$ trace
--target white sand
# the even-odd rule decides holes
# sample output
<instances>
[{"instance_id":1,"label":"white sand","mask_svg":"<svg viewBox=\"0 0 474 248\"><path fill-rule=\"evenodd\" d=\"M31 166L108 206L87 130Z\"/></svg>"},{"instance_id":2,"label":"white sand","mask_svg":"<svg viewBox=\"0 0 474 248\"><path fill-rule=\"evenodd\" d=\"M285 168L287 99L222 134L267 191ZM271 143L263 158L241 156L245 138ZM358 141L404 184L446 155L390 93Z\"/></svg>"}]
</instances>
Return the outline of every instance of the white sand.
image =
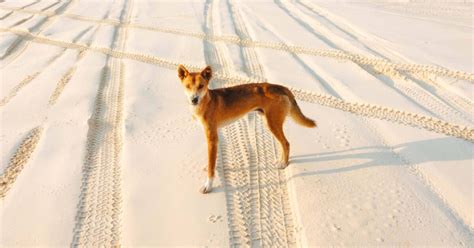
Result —
<instances>
[{"instance_id":1,"label":"white sand","mask_svg":"<svg viewBox=\"0 0 474 248\"><path fill-rule=\"evenodd\" d=\"M70 1L0 1L0 117L0 247L84 245L89 246L279 246L474 246L473 147L473 96L472 4L464 1L377 1L364 3L235 1L100 1L74 0ZM304 113L318 122L318 129L306 129L288 121L285 128L291 147L290 166L284 170L277 170L272 163L278 155L278 146L259 115L252 113L221 130L217 174L214 191L206 196L197 192L205 178L206 146L202 129L192 119L174 68L180 62L195 70L210 64L215 72L212 86L267 80L289 86L295 93Z\"/></svg>"}]
</instances>

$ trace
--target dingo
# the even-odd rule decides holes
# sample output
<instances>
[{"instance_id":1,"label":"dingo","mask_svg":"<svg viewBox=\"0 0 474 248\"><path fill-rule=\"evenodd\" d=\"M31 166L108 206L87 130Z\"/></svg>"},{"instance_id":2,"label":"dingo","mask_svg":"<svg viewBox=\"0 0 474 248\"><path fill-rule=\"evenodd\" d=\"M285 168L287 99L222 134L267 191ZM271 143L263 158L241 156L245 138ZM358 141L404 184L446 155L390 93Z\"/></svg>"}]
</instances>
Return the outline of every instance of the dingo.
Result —
<instances>
[{"instance_id":1,"label":"dingo","mask_svg":"<svg viewBox=\"0 0 474 248\"><path fill-rule=\"evenodd\" d=\"M285 168L288 164L290 146L283 132L283 124L285 119L288 114L299 124L307 127L316 127L316 122L304 116L298 106L294 96L290 90L283 86L266 83L256 83L240 85L232 87L215 89L208 89L208 85L212 75L212 71L210 65L200 72L191 73L182 65L178 65L178 75L182 84L185 88L185 92L191 105L191 109L194 118L200 121L206 134L208 146L208 158L207 179L204 185L199 191L204 194L209 193L212 189L212 183L214 178L217 153L218 136L217 129L238 119L250 111L257 111L265 116L267 125L281 145L283 152L281 158L277 163L279 168Z\"/></svg>"}]
</instances>

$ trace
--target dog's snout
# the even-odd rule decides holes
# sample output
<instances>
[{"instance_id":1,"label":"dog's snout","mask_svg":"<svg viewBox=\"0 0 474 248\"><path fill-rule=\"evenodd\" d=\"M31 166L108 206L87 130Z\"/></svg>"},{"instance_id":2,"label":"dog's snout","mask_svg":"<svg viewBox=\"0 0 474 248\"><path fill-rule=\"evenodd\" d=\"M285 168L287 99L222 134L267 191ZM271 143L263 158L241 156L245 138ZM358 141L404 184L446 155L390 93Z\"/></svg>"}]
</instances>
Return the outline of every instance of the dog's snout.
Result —
<instances>
[{"instance_id":1,"label":"dog's snout","mask_svg":"<svg viewBox=\"0 0 474 248\"><path fill-rule=\"evenodd\" d=\"M199 98L197 96L193 96L195 97L192 97L191 101L193 105L196 105L198 102Z\"/></svg>"}]
</instances>

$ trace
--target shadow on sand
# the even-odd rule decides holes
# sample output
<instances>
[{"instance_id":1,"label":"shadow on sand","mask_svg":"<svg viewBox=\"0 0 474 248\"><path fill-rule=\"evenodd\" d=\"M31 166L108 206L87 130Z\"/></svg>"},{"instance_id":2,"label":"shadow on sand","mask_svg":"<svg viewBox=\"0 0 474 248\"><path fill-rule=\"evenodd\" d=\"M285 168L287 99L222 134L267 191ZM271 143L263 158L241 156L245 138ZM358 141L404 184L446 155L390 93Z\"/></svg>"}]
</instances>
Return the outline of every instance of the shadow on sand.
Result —
<instances>
[{"instance_id":1,"label":"shadow on sand","mask_svg":"<svg viewBox=\"0 0 474 248\"><path fill-rule=\"evenodd\" d=\"M432 161L456 161L473 159L474 155L474 147L472 143L460 139L449 137L441 138L405 143L389 147L379 146L367 146L332 152L310 154L291 157L290 166L300 163L320 162L347 159L363 159L369 161L342 168L327 169L309 172L305 172L296 174L292 178L304 176L345 172L361 169L374 166L398 166L410 164L415 164ZM393 149L399 154L409 155L410 159L409 161L402 157L393 157Z\"/></svg>"}]
</instances>

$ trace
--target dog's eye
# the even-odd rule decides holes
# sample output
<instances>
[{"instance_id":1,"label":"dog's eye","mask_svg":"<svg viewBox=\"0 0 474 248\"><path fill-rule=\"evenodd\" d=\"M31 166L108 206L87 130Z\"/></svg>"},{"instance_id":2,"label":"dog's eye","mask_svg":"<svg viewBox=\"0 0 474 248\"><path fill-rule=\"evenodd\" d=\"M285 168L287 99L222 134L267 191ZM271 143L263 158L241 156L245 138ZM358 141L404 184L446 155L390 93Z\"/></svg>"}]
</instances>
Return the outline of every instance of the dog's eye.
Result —
<instances>
[{"instance_id":1,"label":"dog's eye","mask_svg":"<svg viewBox=\"0 0 474 248\"><path fill-rule=\"evenodd\" d=\"M203 85L201 83L198 87L198 89L202 89L203 87Z\"/></svg>"}]
</instances>

